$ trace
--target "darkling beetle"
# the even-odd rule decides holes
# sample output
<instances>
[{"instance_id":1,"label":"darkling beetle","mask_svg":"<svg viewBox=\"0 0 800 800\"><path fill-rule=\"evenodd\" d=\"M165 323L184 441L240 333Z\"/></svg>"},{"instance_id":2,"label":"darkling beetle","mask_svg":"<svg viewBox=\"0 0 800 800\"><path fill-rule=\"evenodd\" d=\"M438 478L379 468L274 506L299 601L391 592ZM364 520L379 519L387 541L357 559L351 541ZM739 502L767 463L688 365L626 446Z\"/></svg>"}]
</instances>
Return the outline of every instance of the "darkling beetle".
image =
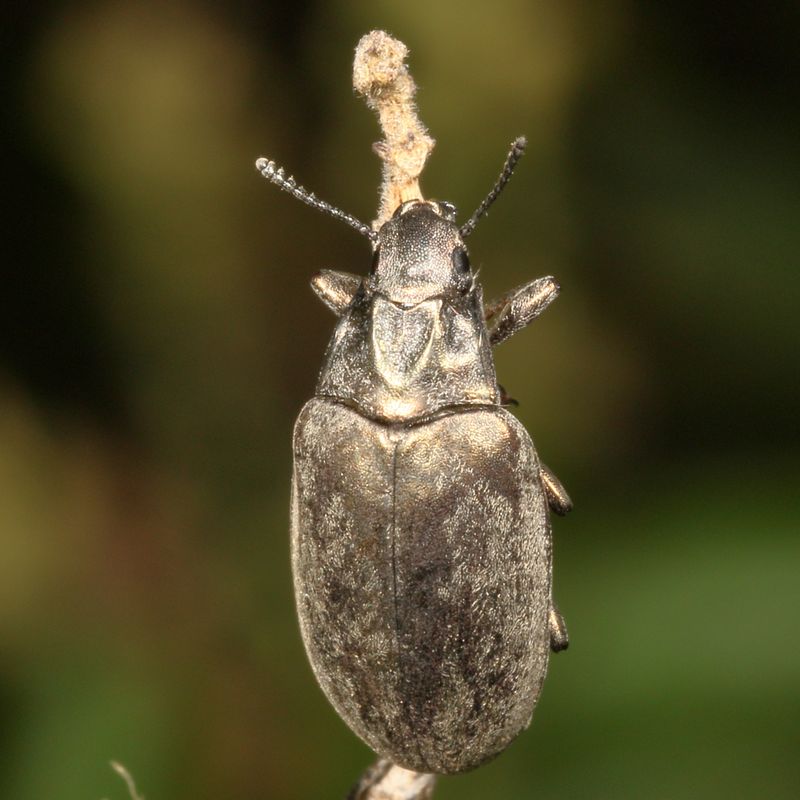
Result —
<instances>
[{"instance_id":1,"label":"darkling beetle","mask_svg":"<svg viewBox=\"0 0 800 800\"><path fill-rule=\"evenodd\" d=\"M339 317L313 397L303 408L294 428L291 539L295 594L302 636L318 683L343 719L377 754L418 773L453 773L471 769L500 753L529 724L545 676L549 653L568 647L566 626L553 601L550 511L564 515L572 503L555 475L540 462L529 435L519 421L503 407L505 396L496 379L491 348L524 328L554 300L560 288L552 276L534 280L484 307L481 288L472 272L464 241L510 178L527 142L521 137L514 142L495 186L470 219L459 228L454 205L416 199L402 203L378 231L311 195L272 162L260 158L255 165L265 177L300 200L352 226L371 241L374 255L367 277L325 270L311 280L315 293Z\"/></svg>"}]
</instances>

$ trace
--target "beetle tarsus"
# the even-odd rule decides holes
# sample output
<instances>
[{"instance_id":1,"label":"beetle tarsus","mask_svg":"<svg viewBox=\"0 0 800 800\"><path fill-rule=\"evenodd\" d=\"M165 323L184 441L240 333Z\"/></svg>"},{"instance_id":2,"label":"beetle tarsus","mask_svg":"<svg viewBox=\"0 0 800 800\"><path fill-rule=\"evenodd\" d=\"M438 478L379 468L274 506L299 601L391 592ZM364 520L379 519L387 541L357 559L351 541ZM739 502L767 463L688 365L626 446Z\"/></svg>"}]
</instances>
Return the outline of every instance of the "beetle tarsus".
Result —
<instances>
[{"instance_id":1,"label":"beetle tarsus","mask_svg":"<svg viewBox=\"0 0 800 800\"><path fill-rule=\"evenodd\" d=\"M534 280L518 288L489 304L485 310L485 317L490 326L490 344L494 346L506 340L529 324L544 311L547 306L558 296L560 289L559 285L553 277L548 276Z\"/></svg>"},{"instance_id":2,"label":"beetle tarsus","mask_svg":"<svg viewBox=\"0 0 800 800\"><path fill-rule=\"evenodd\" d=\"M540 464L540 475L549 506L553 512L560 516L564 516L573 509L573 505L572 501L564 487L554 473L544 464Z\"/></svg>"},{"instance_id":3,"label":"beetle tarsus","mask_svg":"<svg viewBox=\"0 0 800 800\"><path fill-rule=\"evenodd\" d=\"M565 620L554 604L549 611L548 624L550 636L550 647L553 652L560 652L566 650L569 645L569 638Z\"/></svg>"}]
</instances>

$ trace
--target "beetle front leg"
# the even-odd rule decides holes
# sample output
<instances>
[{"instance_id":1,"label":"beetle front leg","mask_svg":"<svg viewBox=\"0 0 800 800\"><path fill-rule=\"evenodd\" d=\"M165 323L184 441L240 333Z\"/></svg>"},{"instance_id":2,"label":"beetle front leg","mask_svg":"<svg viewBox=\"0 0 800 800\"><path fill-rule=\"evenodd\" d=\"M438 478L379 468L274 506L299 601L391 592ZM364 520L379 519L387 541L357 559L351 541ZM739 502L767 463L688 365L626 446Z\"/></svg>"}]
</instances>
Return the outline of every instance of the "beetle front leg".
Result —
<instances>
[{"instance_id":1,"label":"beetle front leg","mask_svg":"<svg viewBox=\"0 0 800 800\"><path fill-rule=\"evenodd\" d=\"M324 304L339 317L351 303L361 284L361 278L353 274L328 270L321 270L311 278L311 287Z\"/></svg>"},{"instance_id":2,"label":"beetle front leg","mask_svg":"<svg viewBox=\"0 0 800 800\"><path fill-rule=\"evenodd\" d=\"M550 639L550 647L553 652L559 652L567 649L569 644L569 639L566 624L563 617L554 603L550 610L548 620L548 624Z\"/></svg>"},{"instance_id":3,"label":"beetle front leg","mask_svg":"<svg viewBox=\"0 0 800 800\"><path fill-rule=\"evenodd\" d=\"M540 476L547 498L549 506L553 512L561 516L565 515L573 509L573 504L567 492L559 480L551 470L544 464L540 462Z\"/></svg>"},{"instance_id":4,"label":"beetle front leg","mask_svg":"<svg viewBox=\"0 0 800 800\"><path fill-rule=\"evenodd\" d=\"M532 322L558 295L560 288L554 277L542 277L522 286L488 304L485 310L485 319L490 325L489 335L491 345L494 346L507 339Z\"/></svg>"}]
</instances>

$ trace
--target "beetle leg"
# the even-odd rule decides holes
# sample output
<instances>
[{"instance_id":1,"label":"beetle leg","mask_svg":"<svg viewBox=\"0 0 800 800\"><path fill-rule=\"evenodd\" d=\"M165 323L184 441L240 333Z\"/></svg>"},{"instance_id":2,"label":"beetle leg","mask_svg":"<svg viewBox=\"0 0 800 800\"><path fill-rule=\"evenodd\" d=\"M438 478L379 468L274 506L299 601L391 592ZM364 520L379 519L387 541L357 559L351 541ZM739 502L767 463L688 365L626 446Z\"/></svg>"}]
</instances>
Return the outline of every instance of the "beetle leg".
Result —
<instances>
[{"instance_id":1,"label":"beetle leg","mask_svg":"<svg viewBox=\"0 0 800 800\"><path fill-rule=\"evenodd\" d=\"M361 278L352 274L330 270L321 270L311 278L311 287L324 304L339 317L352 301L361 284Z\"/></svg>"},{"instance_id":2,"label":"beetle leg","mask_svg":"<svg viewBox=\"0 0 800 800\"><path fill-rule=\"evenodd\" d=\"M554 603L551 607L548 618L548 625L550 637L550 647L553 652L559 652L567 649L569 644L569 639L566 624L563 617Z\"/></svg>"},{"instance_id":3,"label":"beetle leg","mask_svg":"<svg viewBox=\"0 0 800 800\"><path fill-rule=\"evenodd\" d=\"M500 396L500 405L505 407L508 406L518 406L519 402L514 398L510 396L502 385L498 383L498 388Z\"/></svg>"},{"instance_id":4,"label":"beetle leg","mask_svg":"<svg viewBox=\"0 0 800 800\"><path fill-rule=\"evenodd\" d=\"M553 512L561 516L565 515L573 509L573 504L567 492L559 480L551 470L544 464L540 462L540 476L547 498L549 506Z\"/></svg>"},{"instance_id":5,"label":"beetle leg","mask_svg":"<svg viewBox=\"0 0 800 800\"><path fill-rule=\"evenodd\" d=\"M491 346L494 346L507 339L532 322L558 295L560 288L554 277L542 277L516 289L495 301L489 303L485 310L485 320L491 323L489 334Z\"/></svg>"}]
</instances>

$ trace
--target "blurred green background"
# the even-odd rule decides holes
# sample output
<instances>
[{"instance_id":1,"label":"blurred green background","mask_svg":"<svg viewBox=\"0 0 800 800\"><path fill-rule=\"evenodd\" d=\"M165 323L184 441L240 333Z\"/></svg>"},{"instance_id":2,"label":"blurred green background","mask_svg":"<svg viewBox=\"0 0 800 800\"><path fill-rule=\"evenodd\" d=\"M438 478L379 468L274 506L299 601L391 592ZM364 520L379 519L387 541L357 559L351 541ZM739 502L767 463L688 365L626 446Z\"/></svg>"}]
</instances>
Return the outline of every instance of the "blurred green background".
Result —
<instances>
[{"instance_id":1,"label":"blurred green background","mask_svg":"<svg viewBox=\"0 0 800 800\"><path fill-rule=\"evenodd\" d=\"M350 89L352 50L361 34L381 26L408 43L422 117L438 141L422 183L428 196L454 201L466 217L490 188L512 137L525 132L531 147L509 188L469 242L489 297L544 273L558 276L563 295L539 322L497 350L498 370L541 454L570 489L577 510L555 524L555 594L570 628L572 647L554 659L533 724L502 757L475 772L441 780L436 798L795 798L800 796L800 535L798 394L800 249L800 8L797 3L625 2L426 2L162 3L97 1L9 5L3 15L3 127L9 247L0 297L0 796L5 800L121 800L127 793L107 760L123 761L149 800L339 799L372 758L326 703L307 666L294 615L287 553L291 423L312 389L334 318L310 293L308 279L320 267L366 272L369 249L349 228L304 207L259 178L252 164L259 154L275 158L315 193L366 220L376 211L379 165L369 146L380 135L372 115Z\"/></svg>"}]
</instances>

